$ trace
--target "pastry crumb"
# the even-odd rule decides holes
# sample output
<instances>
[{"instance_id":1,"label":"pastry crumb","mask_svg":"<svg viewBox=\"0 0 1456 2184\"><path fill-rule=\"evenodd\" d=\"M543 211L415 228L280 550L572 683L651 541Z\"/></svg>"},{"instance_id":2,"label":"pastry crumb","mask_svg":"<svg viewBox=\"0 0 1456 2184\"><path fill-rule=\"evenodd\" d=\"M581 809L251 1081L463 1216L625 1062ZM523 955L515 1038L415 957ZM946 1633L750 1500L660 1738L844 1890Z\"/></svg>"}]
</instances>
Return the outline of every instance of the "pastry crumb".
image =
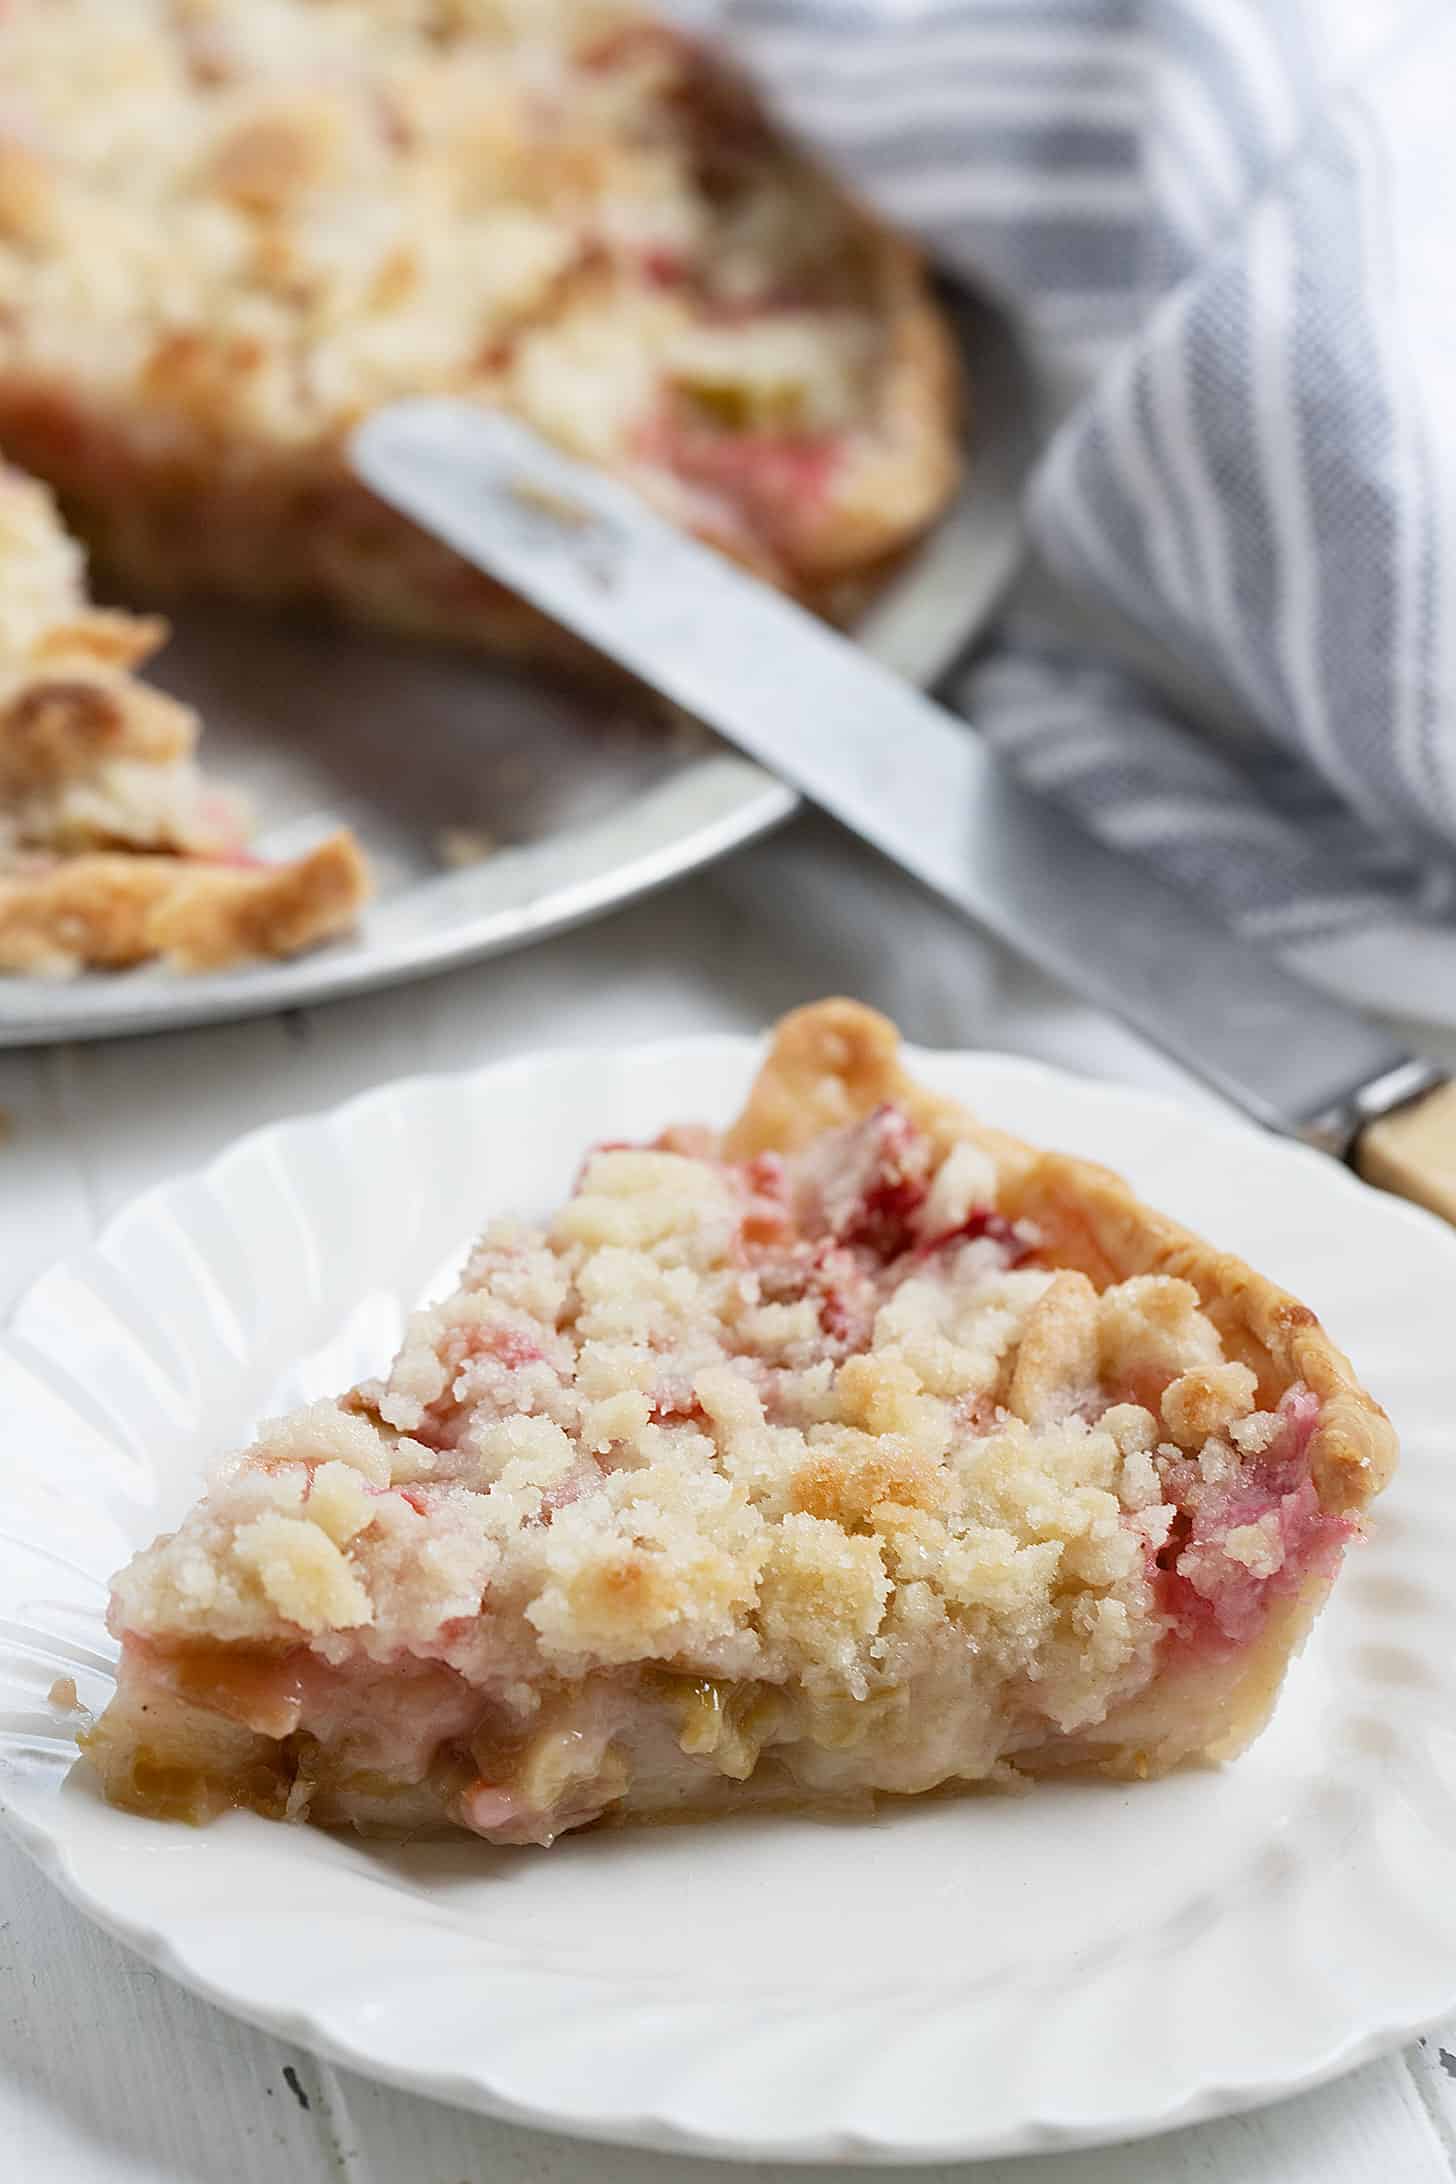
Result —
<instances>
[{"instance_id":1,"label":"pastry crumb","mask_svg":"<svg viewBox=\"0 0 1456 2184\"><path fill-rule=\"evenodd\" d=\"M483 828L456 826L440 830L436 837L436 852L439 862L449 870L465 869L483 862L496 853L500 845L496 837Z\"/></svg>"}]
</instances>

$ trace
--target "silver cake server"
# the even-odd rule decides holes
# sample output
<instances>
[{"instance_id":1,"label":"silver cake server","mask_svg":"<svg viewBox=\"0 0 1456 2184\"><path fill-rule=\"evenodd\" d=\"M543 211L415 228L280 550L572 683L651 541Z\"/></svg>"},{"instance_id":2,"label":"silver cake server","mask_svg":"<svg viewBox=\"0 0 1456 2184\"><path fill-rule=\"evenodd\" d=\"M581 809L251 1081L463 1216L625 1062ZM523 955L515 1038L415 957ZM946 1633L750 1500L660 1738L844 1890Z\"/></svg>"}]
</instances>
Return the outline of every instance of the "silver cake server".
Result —
<instances>
[{"instance_id":1,"label":"silver cake server","mask_svg":"<svg viewBox=\"0 0 1456 2184\"><path fill-rule=\"evenodd\" d=\"M1099 842L1050 802L1024 788L966 725L799 607L670 526L626 487L568 458L505 415L444 399L419 399L377 411L354 435L353 466L377 494L760 762L1002 940L1172 1053L1263 1124L1349 1158L1369 1178L1456 1218L1456 1084L1378 1029L1216 925L1192 897Z\"/></svg>"}]
</instances>

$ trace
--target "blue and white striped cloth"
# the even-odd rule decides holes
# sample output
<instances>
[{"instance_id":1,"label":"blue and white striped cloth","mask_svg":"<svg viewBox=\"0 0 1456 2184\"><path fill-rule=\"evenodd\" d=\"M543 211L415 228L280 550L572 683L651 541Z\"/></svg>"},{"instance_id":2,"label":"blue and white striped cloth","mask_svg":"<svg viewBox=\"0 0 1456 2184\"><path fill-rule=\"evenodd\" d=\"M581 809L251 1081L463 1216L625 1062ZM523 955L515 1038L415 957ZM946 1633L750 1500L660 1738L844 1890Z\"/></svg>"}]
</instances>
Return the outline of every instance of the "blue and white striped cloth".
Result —
<instances>
[{"instance_id":1,"label":"blue and white striped cloth","mask_svg":"<svg viewBox=\"0 0 1456 2184\"><path fill-rule=\"evenodd\" d=\"M1056 422L1032 480L1027 515L1045 578L1025 589L963 693L967 710L1031 781L1068 801L1090 826L1195 887L1230 921L1353 998L1456 1021L1456 0L719 0L719 21L782 114L885 212L1013 308L1056 395Z\"/></svg>"}]
</instances>

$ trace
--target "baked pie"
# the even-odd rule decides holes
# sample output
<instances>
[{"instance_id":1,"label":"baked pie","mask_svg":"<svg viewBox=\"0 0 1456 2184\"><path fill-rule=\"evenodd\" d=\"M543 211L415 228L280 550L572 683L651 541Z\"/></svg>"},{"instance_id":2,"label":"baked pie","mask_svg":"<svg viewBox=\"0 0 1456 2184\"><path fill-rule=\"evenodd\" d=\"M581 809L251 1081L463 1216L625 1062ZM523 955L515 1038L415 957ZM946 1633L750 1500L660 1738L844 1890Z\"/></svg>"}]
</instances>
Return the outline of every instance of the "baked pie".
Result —
<instances>
[{"instance_id":1,"label":"baked pie","mask_svg":"<svg viewBox=\"0 0 1456 2184\"><path fill-rule=\"evenodd\" d=\"M485 1228L449 1301L416 1313L385 1376L272 1423L178 1529L140 1553L115 1582L110 1622L123 1647L117 1692L86 1744L112 1800L141 1812L200 1820L224 1807L401 1833L452 1824L499 1844L541 1844L596 1821L695 1817L745 1805L838 1803L1084 1769L1135 1779L1238 1752L1266 1721L1283 1675L1396 1458L1392 1429L1308 1308L1143 1204L1110 1172L1003 1136L907 1078L888 1022L840 1000L786 1018L742 1115L723 1137L693 1127L589 1152L569 1200L547 1224L502 1217Z\"/></svg>"},{"instance_id":2,"label":"baked pie","mask_svg":"<svg viewBox=\"0 0 1456 2184\"><path fill-rule=\"evenodd\" d=\"M350 474L343 446L361 416L396 396L437 391L508 408L571 451L626 476L672 518L828 612L852 613L878 568L935 517L955 482L960 407L950 346L918 259L778 137L726 67L681 32L614 0L7 0L0 116L0 448L62 491L72 521L134 595L208 589L250 598L325 601L364 618L522 651L566 643L524 606L373 498Z\"/></svg>"},{"instance_id":3,"label":"baked pie","mask_svg":"<svg viewBox=\"0 0 1456 2184\"><path fill-rule=\"evenodd\" d=\"M193 755L199 725L191 710L137 678L134 671L166 637L163 622L88 604L80 549L62 528L47 488L0 464L0 972L65 973L86 966L121 968L158 956L186 970L216 969L258 955L284 955L347 929L368 890L363 857L351 834L339 832L296 861L268 866L248 854L246 813L239 802L203 779Z\"/></svg>"}]
</instances>

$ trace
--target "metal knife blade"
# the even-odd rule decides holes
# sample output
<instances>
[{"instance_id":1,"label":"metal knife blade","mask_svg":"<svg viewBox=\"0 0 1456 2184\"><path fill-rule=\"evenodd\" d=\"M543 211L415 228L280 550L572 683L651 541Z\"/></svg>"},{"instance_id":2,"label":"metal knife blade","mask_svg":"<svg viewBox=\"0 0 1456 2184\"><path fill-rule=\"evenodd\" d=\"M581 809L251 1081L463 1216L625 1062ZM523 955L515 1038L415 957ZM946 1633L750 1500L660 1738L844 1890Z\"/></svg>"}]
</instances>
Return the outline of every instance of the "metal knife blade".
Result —
<instances>
[{"instance_id":1,"label":"metal knife blade","mask_svg":"<svg viewBox=\"0 0 1456 2184\"><path fill-rule=\"evenodd\" d=\"M1345 1152L1363 1121L1439 1082L1442 1072L1410 1057L1379 1029L1307 986L1215 924L1191 897L1101 844L1052 804L1022 787L967 726L799 607L679 532L626 487L564 456L514 419L446 399L416 399L377 411L354 435L353 466L373 491L779 775L998 937L1174 1054L1263 1124Z\"/></svg>"}]
</instances>

